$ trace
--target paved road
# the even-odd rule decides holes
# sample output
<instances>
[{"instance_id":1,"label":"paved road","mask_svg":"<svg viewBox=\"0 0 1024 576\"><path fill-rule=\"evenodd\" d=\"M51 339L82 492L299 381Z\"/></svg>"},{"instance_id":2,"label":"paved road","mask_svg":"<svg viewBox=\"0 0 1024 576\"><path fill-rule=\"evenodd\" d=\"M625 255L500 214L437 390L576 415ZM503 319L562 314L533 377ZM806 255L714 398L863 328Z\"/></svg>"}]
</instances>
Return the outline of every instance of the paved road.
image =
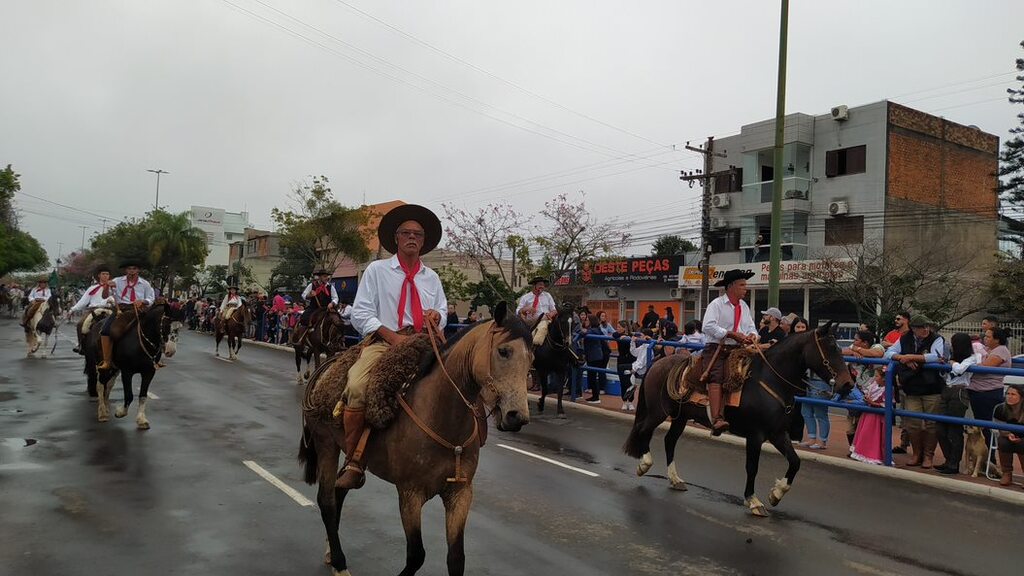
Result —
<instances>
[{"instance_id":1,"label":"paved road","mask_svg":"<svg viewBox=\"0 0 1024 576\"><path fill-rule=\"evenodd\" d=\"M95 421L95 404L87 401L80 360L65 341L50 359L25 359L16 324L3 319L0 330L0 574L45 576L167 574L324 575L322 525L314 508L302 506L243 464L250 459L311 500L315 490L303 484L294 457L298 442L300 389L292 383L289 357L281 352L247 345L236 364L214 359L209 338L183 333L179 354L156 376L147 413L153 430L137 432L132 417L100 424ZM752 519L740 505L743 468L741 450L721 443L686 438L681 445L681 473L691 483L689 492L670 491L663 477L636 478L633 462L618 451L627 430L623 420L576 410L565 420L537 417L518 435L492 431L476 480L476 497L467 532L467 573L494 575L708 575L855 574L862 575L975 574L988 576L1021 573L1012 545L1024 531L1024 509L807 462L794 488L771 519ZM347 502L342 538L356 576L396 574L402 568L405 546L393 487L373 478ZM425 508L424 531L428 557L422 574L444 574L443 510L436 499ZM781 456L763 458L760 496L785 468ZM505 449L500 444L541 455L596 475L590 476ZM664 471L660 450L653 473Z\"/></svg>"}]
</instances>

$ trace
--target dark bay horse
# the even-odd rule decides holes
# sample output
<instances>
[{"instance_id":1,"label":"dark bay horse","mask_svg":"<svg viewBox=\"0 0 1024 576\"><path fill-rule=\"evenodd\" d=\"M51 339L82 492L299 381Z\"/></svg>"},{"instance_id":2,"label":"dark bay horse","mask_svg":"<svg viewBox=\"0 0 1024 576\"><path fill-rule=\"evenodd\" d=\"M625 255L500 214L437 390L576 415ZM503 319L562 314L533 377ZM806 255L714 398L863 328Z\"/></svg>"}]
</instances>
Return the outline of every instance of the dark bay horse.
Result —
<instances>
[{"instance_id":1,"label":"dark bay horse","mask_svg":"<svg viewBox=\"0 0 1024 576\"><path fill-rule=\"evenodd\" d=\"M775 507L790 488L800 467L800 460L788 437L787 431L791 412L799 409L794 400L796 393L805 394L807 385L805 375L808 369L832 384L835 391L843 395L853 388L853 380L838 348L831 322L814 330L790 335L764 352L767 363L755 355L738 407L726 407L724 414L732 433L746 438L746 483L744 493L745 504L754 516L768 516L767 509L755 494L755 483L763 442L768 441L787 459L788 467L785 478L776 481L770 493L769 502ZM648 371L640 391L634 423L624 447L625 453L639 459L637 474L643 476L654 463L650 450L650 443L655 429L668 418L673 419L665 438L667 474L671 487L678 490L687 489L674 464L675 446L689 420L711 428L706 407L672 400L666 385L669 372L678 364L689 361L691 355L681 351L655 362Z\"/></svg>"},{"instance_id":2,"label":"dark bay horse","mask_svg":"<svg viewBox=\"0 0 1024 576\"><path fill-rule=\"evenodd\" d=\"M215 356L219 356L219 345L226 334L227 337L229 360L235 360L242 345L243 337L252 320L252 312L248 305L242 305L235 308L230 316L225 320L219 313L214 323L215 331Z\"/></svg>"},{"instance_id":3,"label":"dark bay horse","mask_svg":"<svg viewBox=\"0 0 1024 576\"><path fill-rule=\"evenodd\" d=\"M538 411L543 413L545 408L545 398L550 393L557 392L557 402L556 415L564 418L563 397L565 386L570 377L572 366L578 364L578 358L572 348L572 324L574 320L573 306L569 303L563 303L558 309L558 316L549 324L542 343L534 349L534 369L541 388L541 393L538 403ZM554 384L549 380L554 375Z\"/></svg>"},{"instance_id":4,"label":"dark bay horse","mask_svg":"<svg viewBox=\"0 0 1024 576\"><path fill-rule=\"evenodd\" d=\"M109 397L114 378L120 373L123 386L123 403L115 410L115 416L120 418L125 416L133 400L132 380L135 374L141 374L138 411L136 421L138 429L145 430L151 428L145 414L145 409L149 387L156 372L156 364L162 356L172 357L176 351L177 333L184 318L183 310L174 308L163 299L158 299L151 307L139 313L138 321L126 331L114 345L112 357L114 367L110 370L97 370L96 366L102 357L99 341L102 322L94 323L86 337L85 348L85 373L88 379L90 396L93 396L93 385L99 402L97 413L98 422L109 421ZM118 314L135 314L135 311L122 311Z\"/></svg>"},{"instance_id":5,"label":"dark bay horse","mask_svg":"<svg viewBox=\"0 0 1024 576\"><path fill-rule=\"evenodd\" d=\"M49 342L50 336L55 334L58 327L57 323L61 312L60 299L55 289L51 296L28 320L24 328L28 357L34 357L35 353L42 348L41 357L47 357L49 353Z\"/></svg>"},{"instance_id":6,"label":"dark bay horse","mask_svg":"<svg viewBox=\"0 0 1024 576\"><path fill-rule=\"evenodd\" d=\"M321 355L329 357L346 349L346 335L357 335L351 327L345 326L339 314L331 312L322 312L313 314L308 328L298 340L289 343L293 346L296 369L296 383L301 386L311 375L310 362L313 361L313 369L318 368L322 361ZM306 361L306 372L302 371L302 360Z\"/></svg>"},{"instance_id":7,"label":"dark bay horse","mask_svg":"<svg viewBox=\"0 0 1024 576\"><path fill-rule=\"evenodd\" d=\"M477 414L474 407L478 399L494 414L499 430L517 431L528 422L527 377L533 357L529 328L502 303L495 308L493 320L468 327L449 340L442 351L443 363L434 362L428 374L412 385L404 396L410 410L426 428L453 446L446 447L431 438L409 414L401 411L387 428L370 433L366 454L367 471L396 486L407 540L406 563L401 575L410 576L419 570L425 558L421 532L421 506L439 494L445 507L448 545L447 565L450 576L465 573L464 531L473 495L473 482L480 451ZM350 575L339 538L339 524L346 492L335 488L344 433L341 421L333 418L334 405L308 405L304 402L304 426L298 459L305 464L305 481L319 484L317 499L329 546L326 558L336 576ZM307 400L321 379L318 374L308 386ZM461 474L465 481L448 481ZM461 472L453 473L457 461ZM463 442L461 450L452 447Z\"/></svg>"}]
</instances>

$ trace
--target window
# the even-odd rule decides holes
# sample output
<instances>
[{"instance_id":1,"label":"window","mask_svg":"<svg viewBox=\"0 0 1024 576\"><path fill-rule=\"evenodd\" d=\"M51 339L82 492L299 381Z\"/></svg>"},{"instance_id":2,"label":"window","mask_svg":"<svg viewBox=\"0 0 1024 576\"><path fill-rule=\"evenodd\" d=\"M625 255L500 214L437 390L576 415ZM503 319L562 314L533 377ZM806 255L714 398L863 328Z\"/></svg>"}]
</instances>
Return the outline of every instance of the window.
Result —
<instances>
[{"instance_id":1,"label":"window","mask_svg":"<svg viewBox=\"0 0 1024 576\"><path fill-rule=\"evenodd\" d=\"M864 228L864 216L846 216L842 217L829 218L825 220L825 246L831 246L850 245L863 244Z\"/></svg>"},{"instance_id":2,"label":"window","mask_svg":"<svg viewBox=\"0 0 1024 576\"><path fill-rule=\"evenodd\" d=\"M719 173L714 176L714 193L720 193L740 192L742 190L743 172L743 168L734 168L723 172Z\"/></svg>"},{"instance_id":3,"label":"window","mask_svg":"<svg viewBox=\"0 0 1024 576\"><path fill-rule=\"evenodd\" d=\"M713 231L710 236L710 244L712 251L716 253L721 252L730 252L739 250L740 242L740 228L734 228L717 231Z\"/></svg>"},{"instance_id":4,"label":"window","mask_svg":"<svg viewBox=\"0 0 1024 576\"><path fill-rule=\"evenodd\" d=\"M862 145L853 147L828 151L826 153L826 177L832 177L852 174L863 173L866 171L866 146Z\"/></svg>"}]
</instances>

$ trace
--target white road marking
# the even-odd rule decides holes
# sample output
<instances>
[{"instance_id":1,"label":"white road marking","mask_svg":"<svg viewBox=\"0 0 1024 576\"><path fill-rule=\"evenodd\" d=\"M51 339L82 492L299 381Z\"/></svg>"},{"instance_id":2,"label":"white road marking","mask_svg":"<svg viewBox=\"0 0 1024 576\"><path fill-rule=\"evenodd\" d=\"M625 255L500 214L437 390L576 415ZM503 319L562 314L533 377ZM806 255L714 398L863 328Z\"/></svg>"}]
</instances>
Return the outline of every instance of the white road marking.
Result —
<instances>
[{"instance_id":1,"label":"white road marking","mask_svg":"<svg viewBox=\"0 0 1024 576\"><path fill-rule=\"evenodd\" d=\"M214 357L219 360L224 362L233 363L232 360L229 359L224 357L216 356Z\"/></svg>"},{"instance_id":2,"label":"white road marking","mask_svg":"<svg viewBox=\"0 0 1024 576\"><path fill-rule=\"evenodd\" d=\"M498 443L497 446L527 456L585 475L591 477L599 477L599 474L563 463L549 458L507 445Z\"/></svg>"},{"instance_id":3,"label":"white road marking","mask_svg":"<svg viewBox=\"0 0 1024 576\"><path fill-rule=\"evenodd\" d=\"M161 399L157 395L151 392L149 392L148 391L147 396L150 399L157 400Z\"/></svg>"},{"instance_id":4,"label":"white road marking","mask_svg":"<svg viewBox=\"0 0 1024 576\"><path fill-rule=\"evenodd\" d=\"M310 507L314 506L313 502L266 470L258 464L250 460L245 460L243 464L274 486L283 492L295 501L301 506Z\"/></svg>"}]
</instances>

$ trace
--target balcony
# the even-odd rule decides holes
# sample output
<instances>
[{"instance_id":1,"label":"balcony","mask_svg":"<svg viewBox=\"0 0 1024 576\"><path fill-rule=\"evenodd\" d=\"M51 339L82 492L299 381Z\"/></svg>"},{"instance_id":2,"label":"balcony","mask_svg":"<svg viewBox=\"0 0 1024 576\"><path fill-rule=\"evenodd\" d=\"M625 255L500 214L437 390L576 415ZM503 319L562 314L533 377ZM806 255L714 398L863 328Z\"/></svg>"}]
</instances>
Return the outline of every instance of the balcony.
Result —
<instances>
[{"instance_id":1,"label":"balcony","mask_svg":"<svg viewBox=\"0 0 1024 576\"><path fill-rule=\"evenodd\" d=\"M795 211L809 213L811 208L810 199L811 179L792 176L783 179L783 211ZM760 203L772 203L773 186L774 182L770 181L755 182L743 185L743 199L745 204L752 205Z\"/></svg>"}]
</instances>

